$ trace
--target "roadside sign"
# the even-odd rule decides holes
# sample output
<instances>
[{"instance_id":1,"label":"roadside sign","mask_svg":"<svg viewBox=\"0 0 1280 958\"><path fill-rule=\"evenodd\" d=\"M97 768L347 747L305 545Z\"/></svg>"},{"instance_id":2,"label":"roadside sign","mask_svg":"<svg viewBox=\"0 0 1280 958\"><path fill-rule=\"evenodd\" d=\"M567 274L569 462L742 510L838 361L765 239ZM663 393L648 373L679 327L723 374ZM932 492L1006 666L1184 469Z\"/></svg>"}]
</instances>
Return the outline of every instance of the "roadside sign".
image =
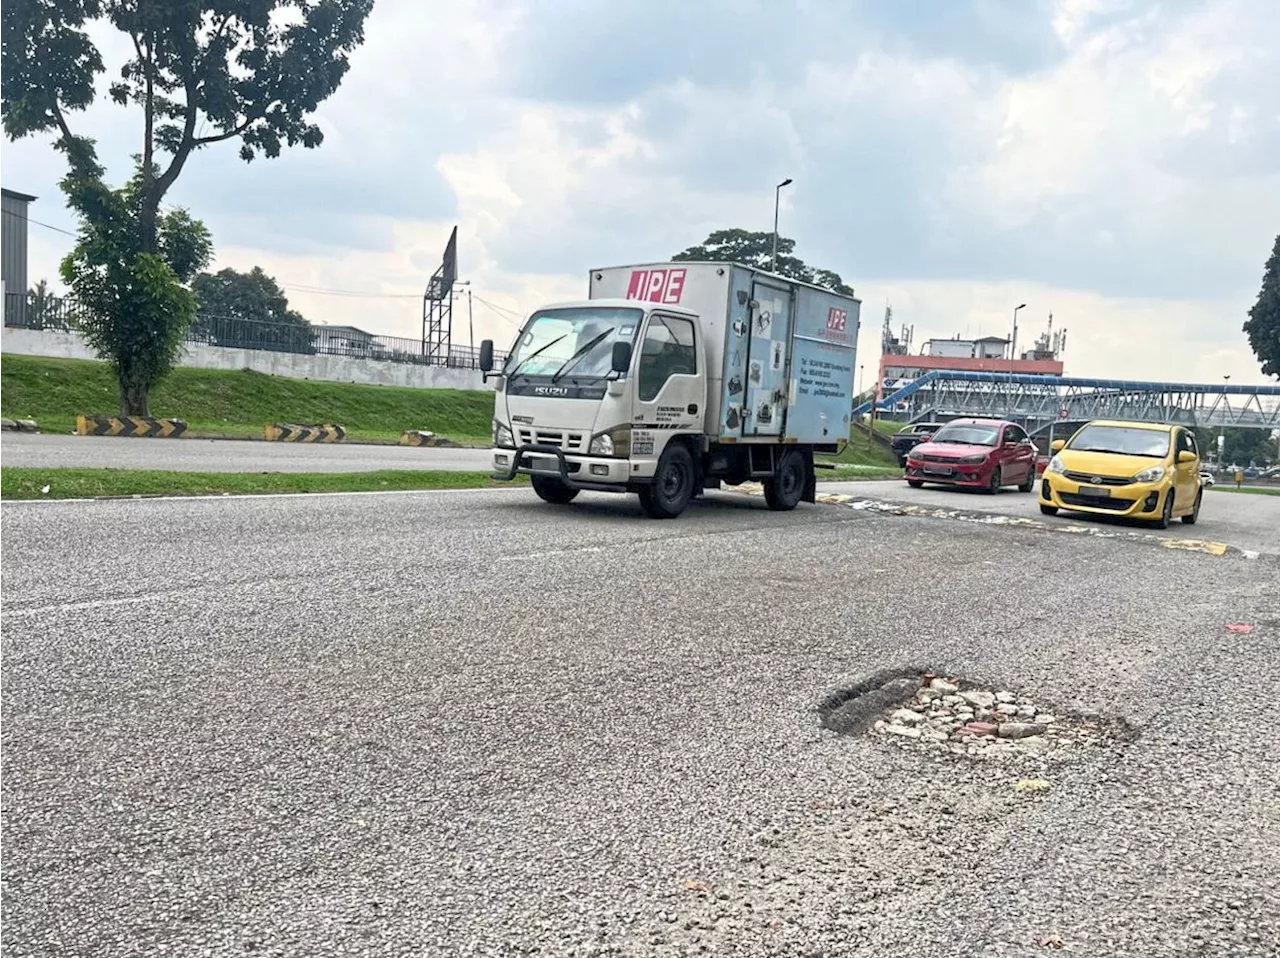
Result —
<instances>
[{"instance_id":1,"label":"roadside sign","mask_svg":"<svg viewBox=\"0 0 1280 958\"><path fill-rule=\"evenodd\" d=\"M1064 420L1068 418L1070 413L1069 408L1063 406L1060 411L1060 418Z\"/></svg>"}]
</instances>

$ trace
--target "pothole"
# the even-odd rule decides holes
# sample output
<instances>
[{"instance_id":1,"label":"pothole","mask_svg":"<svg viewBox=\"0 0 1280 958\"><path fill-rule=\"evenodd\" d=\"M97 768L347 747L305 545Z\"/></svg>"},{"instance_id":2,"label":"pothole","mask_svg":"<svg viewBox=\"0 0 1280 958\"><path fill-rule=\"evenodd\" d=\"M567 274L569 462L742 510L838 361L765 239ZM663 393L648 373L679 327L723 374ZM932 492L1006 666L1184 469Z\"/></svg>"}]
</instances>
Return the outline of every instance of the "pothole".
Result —
<instances>
[{"instance_id":1,"label":"pothole","mask_svg":"<svg viewBox=\"0 0 1280 958\"><path fill-rule=\"evenodd\" d=\"M977 759L1011 756L1044 756L1136 738L1136 731L1121 718L1084 715L1057 708L1026 690L987 685L922 669L907 668L882 672L827 698L820 707L823 727L844 735L867 735L915 749Z\"/></svg>"}]
</instances>

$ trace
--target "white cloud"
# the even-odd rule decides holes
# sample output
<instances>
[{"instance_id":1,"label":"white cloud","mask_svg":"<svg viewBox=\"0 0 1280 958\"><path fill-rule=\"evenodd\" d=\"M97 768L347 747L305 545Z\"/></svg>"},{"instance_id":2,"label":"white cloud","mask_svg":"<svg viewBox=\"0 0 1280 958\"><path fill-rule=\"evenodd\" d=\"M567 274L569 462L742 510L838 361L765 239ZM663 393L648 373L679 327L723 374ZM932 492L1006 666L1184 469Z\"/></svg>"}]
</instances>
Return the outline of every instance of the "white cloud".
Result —
<instances>
[{"instance_id":1,"label":"white cloud","mask_svg":"<svg viewBox=\"0 0 1280 958\"><path fill-rule=\"evenodd\" d=\"M733 78L709 70L707 57L726 44L691 29L670 32L641 57L611 62L581 44L555 45L587 24L537 8L534 0L476 0L425 8L414 0L379 0L343 90L321 109L325 146L245 167L230 150L205 152L177 195L215 230L219 265L262 266L287 285L361 290L402 297L361 299L291 291L291 299L308 317L412 337L420 334L421 293L454 223L458 223L462 274L484 300L514 311L584 294L590 266L664 258L722 226L769 229L776 180L796 178L784 195L782 227L808 261L839 270L864 298L863 360L876 354L883 300L892 299L897 319L926 336L999 329L1016 301L1070 329L1069 373L1174 379L1261 378L1240 329L1280 221L1280 117L1268 92L1280 85L1277 54L1266 47L1272 0L1225 0L1212 4L1059 0L1031 26L1021 61L1008 60L1009 38L979 0L964 37L912 22L906 9L876 10L872 24L820 4L792 21L772 14L768 4L740 6L731 48L752 36L758 45ZM46 145L26 143L6 148L6 186L43 192L32 216L70 225L56 207ZM635 38L659 12L625 4L591 11L592 37L624 23ZM67 239L32 228L32 276L51 275ZM127 146L118 113L102 107L89 119L117 152ZM510 338L510 319L478 305L475 334ZM526 81L554 100L532 100L519 86ZM601 76L573 73L588 62Z\"/></svg>"}]
</instances>

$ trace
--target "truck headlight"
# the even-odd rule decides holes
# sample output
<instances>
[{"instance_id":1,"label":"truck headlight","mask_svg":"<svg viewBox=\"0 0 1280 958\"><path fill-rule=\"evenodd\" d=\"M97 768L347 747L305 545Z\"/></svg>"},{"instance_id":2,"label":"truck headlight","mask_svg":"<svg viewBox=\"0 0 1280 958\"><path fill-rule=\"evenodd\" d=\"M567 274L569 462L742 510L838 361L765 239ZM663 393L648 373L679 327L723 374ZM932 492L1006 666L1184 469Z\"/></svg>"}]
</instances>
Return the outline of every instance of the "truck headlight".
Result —
<instances>
[{"instance_id":1,"label":"truck headlight","mask_svg":"<svg viewBox=\"0 0 1280 958\"><path fill-rule=\"evenodd\" d=\"M631 430L629 425L623 425L598 434L593 437L589 446L589 455L624 458L630 456L630 442Z\"/></svg>"},{"instance_id":2,"label":"truck headlight","mask_svg":"<svg viewBox=\"0 0 1280 958\"><path fill-rule=\"evenodd\" d=\"M1162 465L1149 468L1138 473L1134 477L1134 481L1140 483L1147 483L1158 482L1164 479L1166 475L1166 467Z\"/></svg>"},{"instance_id":3,"label":"truck headlight","mask_svg":"<svg viewBox=\"0 0 1280 958\"><path fill-rule=\"evenodd\" d=\"M1055 454L1050 460L1046 467L1045 471L1057 474L1062 474L1066 471L1064 463L1060 455Z\"/></svg>"},{"instance_id":4,"label":"truck headlight","mask_svg":"<svg viewBox=\"0 0 1280 958\"><path fill-rule=\"evenodd\" d=\"M505 448L515 448L514 438L511 429L501 422L494 420L492 428L493 440L495 446Z\"/></svg>"}]
</instances>

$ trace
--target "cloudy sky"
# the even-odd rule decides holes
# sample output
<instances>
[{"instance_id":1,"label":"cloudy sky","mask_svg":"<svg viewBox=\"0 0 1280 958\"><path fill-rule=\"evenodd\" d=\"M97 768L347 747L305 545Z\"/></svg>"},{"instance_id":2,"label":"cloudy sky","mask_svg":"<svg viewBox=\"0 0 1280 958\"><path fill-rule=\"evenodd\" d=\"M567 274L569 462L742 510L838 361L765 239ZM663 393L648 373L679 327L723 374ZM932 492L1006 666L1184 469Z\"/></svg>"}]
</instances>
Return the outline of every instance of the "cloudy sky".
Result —
<instances>
[{"instance_id":1,"label":"cloudy sky","mask_svg":"<svg viewBox=\"0 0 1280 958\"><path fill-rule=\"evenodd\" d=\"M589 267L664 259L721 227L771 228L775 182L795 178L783 195L782 228L808 263L838 271L863 299L862 356L874 362L885 303L917 337L1008 333L1012 308L1025 301L1020 338L1040 330L1049 312L1068 332L1067 374L1194 380L1262 381L1241 329L1280 225L1280 57L1273 47L1274 0L451 0L378 0L345 85L319 112L324 146L244 165L231 144L215 145L192 159L170 199L205 220L215 235L218 266L263 267L285 285L293 305L315 322L348 323L388 335L420 336L422 291L454 223L459 227L461 272L475 290L474 335L506 341L514 335L513 316L546 301L584 296ZM31 218L64 230L75 227L56 190L64 163L44 139L4 144L3 185L40 196ZM121 177L139 146L138 116L106 104L76 118L72 129L95 137ZM54 278L69 236L32 225L30 276ZM109 61L125 54L109 31L101 42ZM455 326L455 343L468 340L464 307Z\"/></svg>"}]
</instances>

